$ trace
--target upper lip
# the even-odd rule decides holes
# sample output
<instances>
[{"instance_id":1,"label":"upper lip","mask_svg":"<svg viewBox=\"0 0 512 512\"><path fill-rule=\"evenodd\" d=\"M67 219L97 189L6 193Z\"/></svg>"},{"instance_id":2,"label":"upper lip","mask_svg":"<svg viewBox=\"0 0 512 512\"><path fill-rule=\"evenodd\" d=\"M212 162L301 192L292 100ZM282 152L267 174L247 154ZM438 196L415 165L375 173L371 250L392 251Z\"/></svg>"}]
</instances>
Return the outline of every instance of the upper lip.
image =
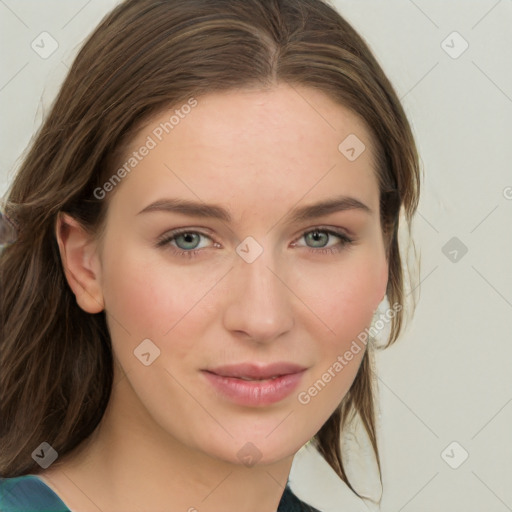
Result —
<instances>
[{"instance_id":1,"label":"upper lip","mask_svg":"<svg viewBox=\"0 0 512 512\"><path fill-rule=\"evenodd\" d=\"M274 377L302 372L307 368L293 363L285 362L278 362L271 364L262 364L246 363L231 365L225 365L204 370L219 376L237 378L262 379L266 379Z\"/></svg>"}]
</instances>

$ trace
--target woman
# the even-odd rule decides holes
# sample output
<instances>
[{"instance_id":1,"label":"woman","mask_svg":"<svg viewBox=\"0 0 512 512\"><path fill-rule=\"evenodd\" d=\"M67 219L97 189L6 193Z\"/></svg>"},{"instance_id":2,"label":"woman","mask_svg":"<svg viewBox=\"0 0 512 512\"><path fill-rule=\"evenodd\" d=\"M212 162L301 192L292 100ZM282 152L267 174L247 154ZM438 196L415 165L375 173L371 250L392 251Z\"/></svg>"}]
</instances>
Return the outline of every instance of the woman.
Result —
<instances>
[{"instance_id":1,"label":"woman","mask_svg":"<svg viewBox=\"0 0 512 512\"><path fill-rule=\"evenodd\" d=\"M392 303L390 344L398 338L402 324L403 283L397 234L401 211L409 223L419 200L419 162L411 130L394 90L363 40L339 14L320 0L166 0L126 0L103 20L79 53L46 120L4 200L5 212L18 228L16 241L4 248L0 260L2 287L0 490L0 510L150 511L257 512L316 510L294 496L287 484L294 454L310 440L340 477L350 486L340 451L340 433L354 415L359 414L379 462L372 392L371 353L364 335L381 300Z\"/></svg>"}]
</instances>

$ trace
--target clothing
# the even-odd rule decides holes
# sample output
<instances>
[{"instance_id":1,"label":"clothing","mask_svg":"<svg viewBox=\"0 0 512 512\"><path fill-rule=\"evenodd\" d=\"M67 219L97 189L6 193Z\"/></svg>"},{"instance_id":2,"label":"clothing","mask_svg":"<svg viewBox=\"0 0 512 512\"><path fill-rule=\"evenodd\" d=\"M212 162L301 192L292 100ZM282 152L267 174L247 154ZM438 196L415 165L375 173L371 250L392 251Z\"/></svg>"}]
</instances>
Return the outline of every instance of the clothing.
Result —
<instances>
[{"instance_id":1,"label":"clothing","mask_svg":"<svg viewBox=\"0 0 512 512\"><path fill-rule=\"evenodd\" d=\"M0 512L71 512L55 493L52 489L47 486L42 480L35 475L27 475L19 477L0 479ZM319 511L301 501L295 496L287 484L278 508L278 512L319 512Z\"/></svg>"},{"instance_id":2,"label":"clothing","mask_svg":"<svg viewBox=\"0 0 512 512\"><path fill-rule=\"evenodd\" d=\"M70 512L68 508L52 490L40 479L34 475L28 475L19 477L0 479L0 512Z\"/></svg>"}]
</instances>

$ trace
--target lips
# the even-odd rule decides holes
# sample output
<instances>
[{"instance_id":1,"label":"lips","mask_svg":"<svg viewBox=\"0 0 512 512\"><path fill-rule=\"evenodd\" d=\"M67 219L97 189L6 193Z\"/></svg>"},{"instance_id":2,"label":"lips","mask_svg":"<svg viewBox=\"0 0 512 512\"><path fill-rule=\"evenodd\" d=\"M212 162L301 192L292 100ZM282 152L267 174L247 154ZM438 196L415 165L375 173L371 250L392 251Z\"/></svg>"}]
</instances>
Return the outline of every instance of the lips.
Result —
<instances>
[{"instance_id":1,"label":"lips","mask_svg":"<svg viewBox=\"0 0 512 512\"><path fill-rule=\"evenodd\" d=\"M202 371L207 383L222 397L236 404L251 407L263 407L278 403L288 397L299 385L307 368L292 363L282 362L268 365L260 365L252 363L247 363L235 365L221 366Z\"/></svg>"},{"instance_id":2,"label":"lips","mask_svg":"<svg viewBox=\"0 0 512 512\"><path fill-rule=\"evenodd\" d=\"M281 376L299 373L305 370L306 368L292 363L282 362L266 365L257 365L253 363L246 363L235 365L226 365L204 370L222 377L239 378L237 379L252 381L274 379Z\"/></svg>"}]
</instances>

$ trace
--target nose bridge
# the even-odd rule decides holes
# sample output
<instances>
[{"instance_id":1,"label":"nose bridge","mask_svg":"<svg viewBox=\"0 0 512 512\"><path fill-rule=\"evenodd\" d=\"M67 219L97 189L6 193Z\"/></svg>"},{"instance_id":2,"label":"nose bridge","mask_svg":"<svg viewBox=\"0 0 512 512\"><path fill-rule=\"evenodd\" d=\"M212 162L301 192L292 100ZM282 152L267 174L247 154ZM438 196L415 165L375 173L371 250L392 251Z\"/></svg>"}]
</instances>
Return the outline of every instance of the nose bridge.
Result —
<instances>
[{"instance_id":1,"label":"nose bridge","mask_svg":"<svg viewBox=\"0 0 512 512\"><path fill-rule=\"evenodd\" d=\"M233 288L233 295L229 298L224 320L227 330L244 332L248 337L260 342L270 341L292 328L293 322L290 292L285 285L287 275L280 275L283 271L275 269L281 268L276 260L275 253L269 248L265 248L254 260L244 259L243 254L237 259L232 274L232 278L235 282ZM241 247L247 249L242 241Z\"/></svg>"}]
</instances>

